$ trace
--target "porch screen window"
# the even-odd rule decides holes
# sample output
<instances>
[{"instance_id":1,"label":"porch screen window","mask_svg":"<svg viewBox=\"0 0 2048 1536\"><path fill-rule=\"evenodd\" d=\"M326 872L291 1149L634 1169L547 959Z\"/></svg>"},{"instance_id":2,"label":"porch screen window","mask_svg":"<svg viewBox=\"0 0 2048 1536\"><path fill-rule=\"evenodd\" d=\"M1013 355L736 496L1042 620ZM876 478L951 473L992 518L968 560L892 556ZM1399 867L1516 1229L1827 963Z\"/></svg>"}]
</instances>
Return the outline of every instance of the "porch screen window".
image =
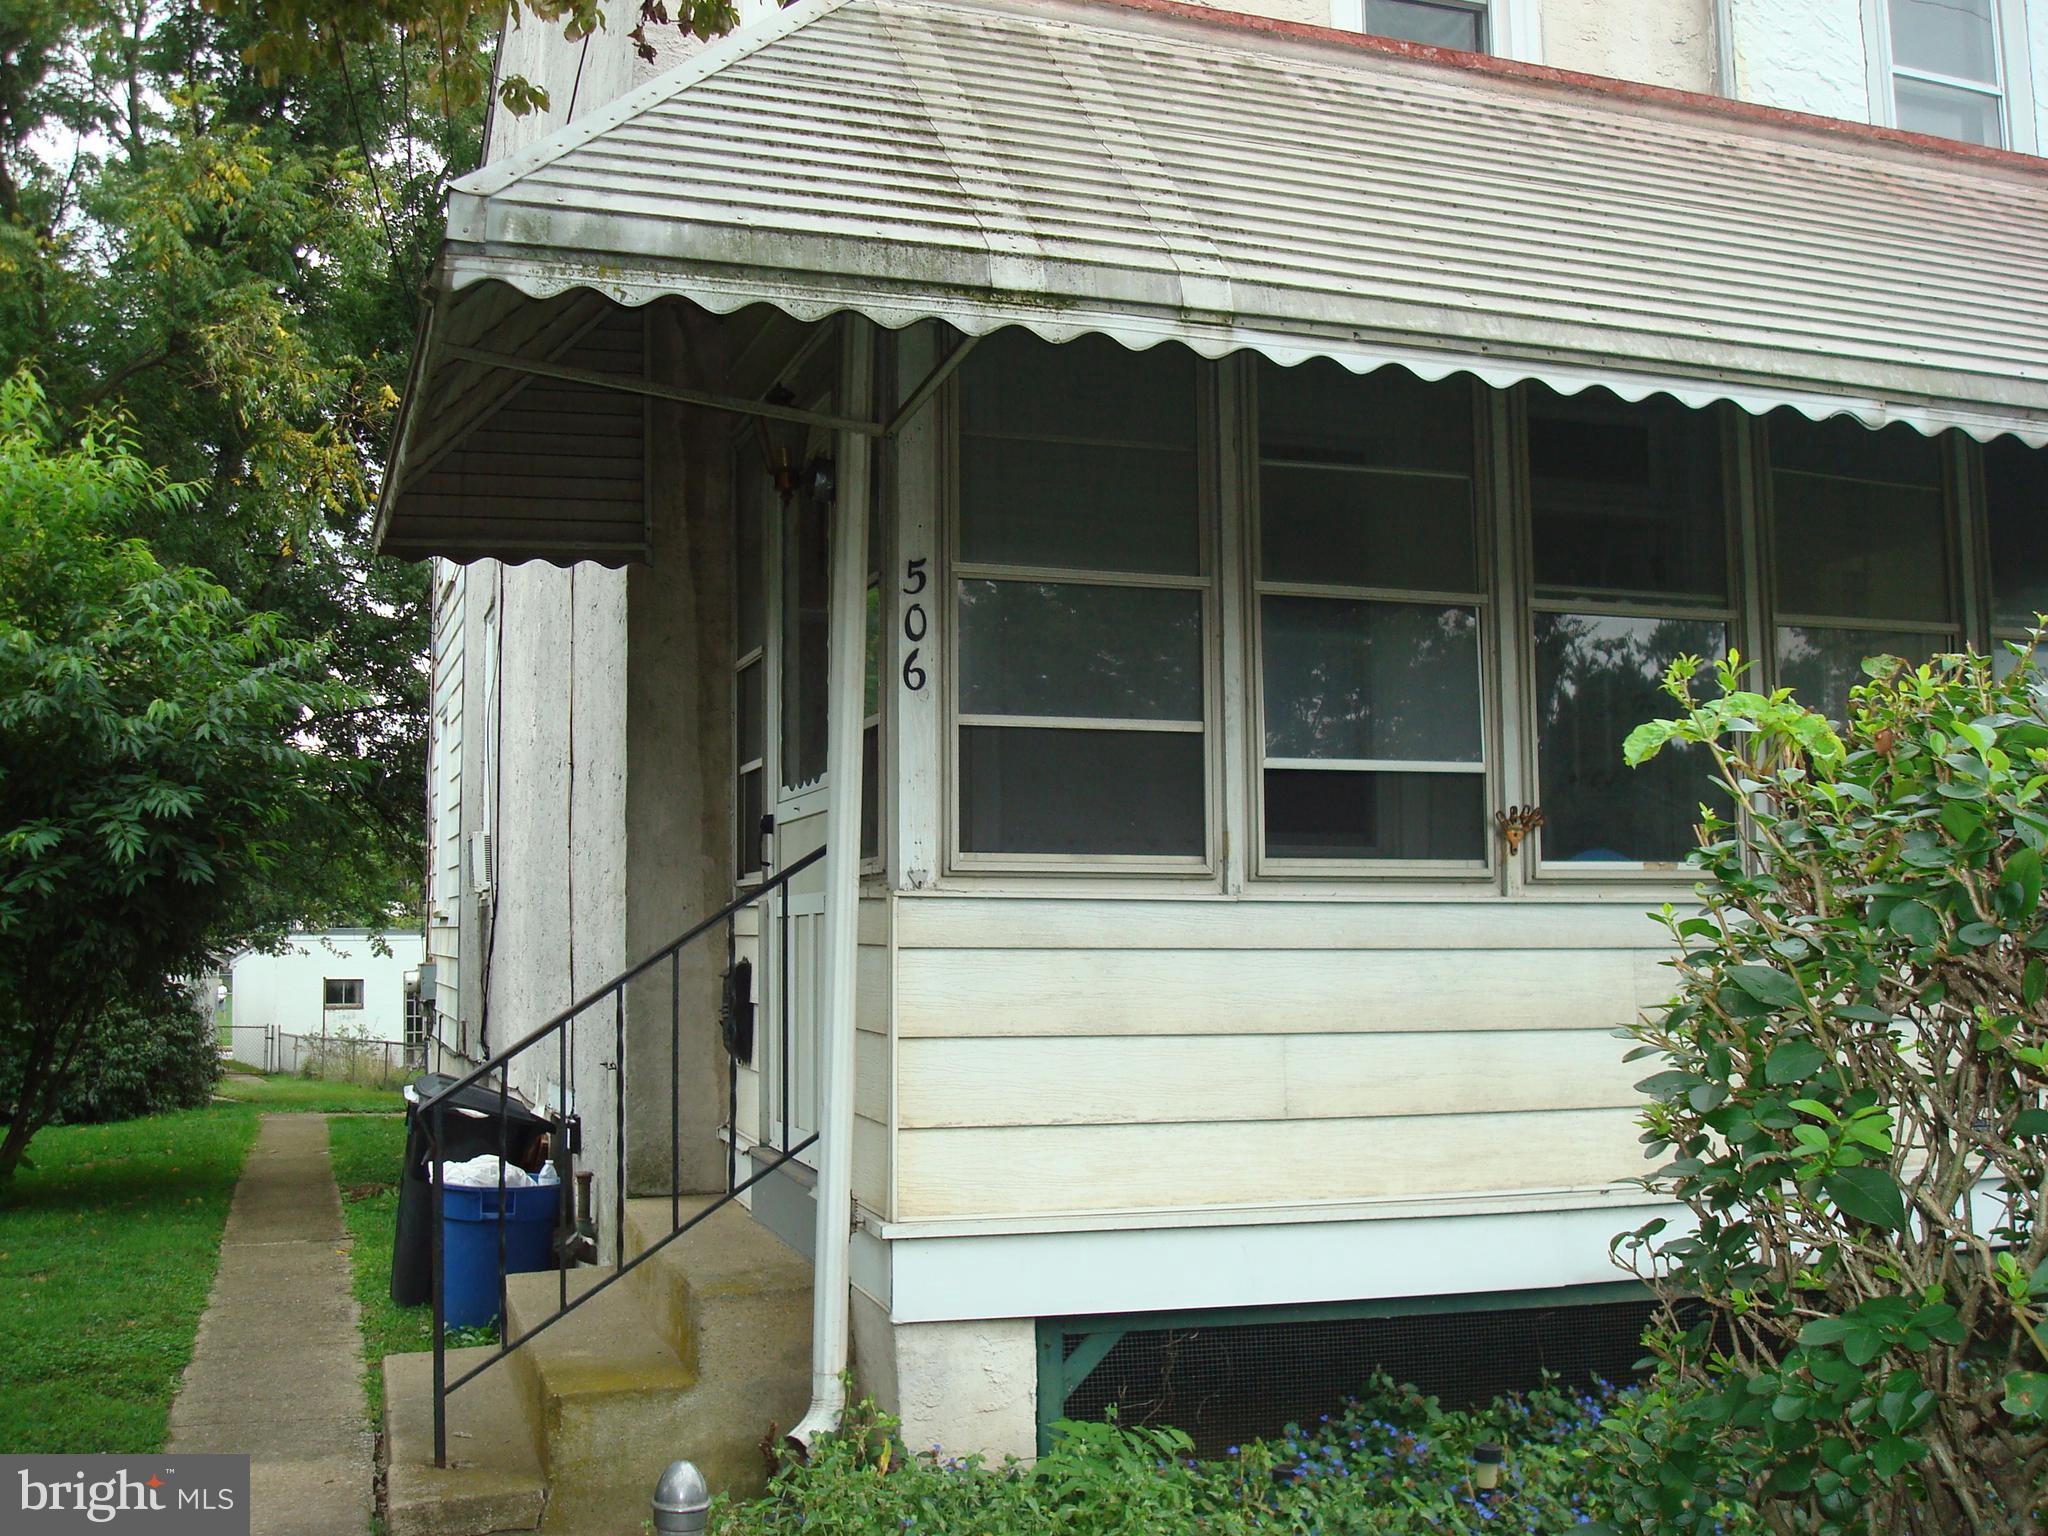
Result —
<instances>
[{"instance_id":1,"label":"porch screen window","mask_svg":"<svg viewBox=\"0 0 2048 1536\"><path fill-rule=\"evenodd\" d=\"M2005 105L1998 0L1886 0L1895 120L1902 129L1992 146L2005 143Z\"/></svg>"},{"instance_id":2,"label":"porch screen window","mask_svg":"<svg viewBox=\"0 0 2048 1536\"><path fill-rule=\"evenodd\" d=\"M1532 522L1534 713L1540 803L1547 818L1538 842L1544 863L1574 866L1675 864L1693 845L1692 825L1705 792L1698 763L1684 753L1667 753L1639 770L1624 766L1621 745L1634 726L1670 711L1659 685L1670 660L1682 653L1717 658L1725 653L1733 610L1719 417L1688 410L1665 398L1632 405L1599 390L1569 398L1534 388L1529 395L1528 449Z\"/></svg>"},{"instance_id":3,"label":"porch screen window","mask_svg":"<svg viewBox=\"0 0 2048 1536\"><path fill-rule=\"evenodd\" d=\"M829 670L829 543L831 507L805 487L790 497L782 512L782 610L779 754L783 789L796 790L818 782L826 774Z\"/></svg>"},{"instance_id":4,"label":"porch screen window","mask_svg":"<svg viewBox=\"0 0 2048 1536\"><path fill-rule=\"evenodd\" d=\"M1787 409L1769 417L1771 509L1778 683L1838 721L1846 718L1849 690L1862 680L1861 662L1873 654L1896 655L1915 662L1961 643L1955 612L1948 502L1942 445L1901 424L1874 433L1845 418L1816 423Z\"/></svg>"},{"instance_id":5,"label":"porch screen window","mask_svg":"<svg viewBox=\"0 0 2048 1536\"><path fill-rule=\"evenodd\" d=\"M2008 642L2026 640L2048 609L2048 451L2027 448L2010 438L2001 438L1984 447L1985 508L1990 550L1990 593L1992 657L2002 672L2014 661Z\"/></svg>"},{"instance_id":6,"label":"porch screen window","mask_svg":"<svg viewBox=\"0 0 2048 1536\"><path fill-rule=\"evenodd\" d=\"M349 979L328 978L324 980L323 987L324 993L323 1004L326 1009L359 1009L363 1008L363 980L359 978Z\"/></svg>"},{"instance_id":7,"label":"porch screen window","mask_svg":"<svg viewBox=\"0 0 2048 1536\"><path fill-rule=\"evenodd\" d=\"M1195 360L1170 345L1137 354L1094 336L1056 347L1015 331L984 340L961 372L956 577L959 847L963 855L1055 856L1103 859L1202 860L1207 852L1206 635L1209 592L1196 448Z\"/></svg>"},{"instance_id":8,"label":"porch screen window","mask_svg":"<svg viewBox=\"0 0 2048 1536\"><path fill-rule=\"evenodd\" d=\"M1257 593L1264 853L1267 860L1486 861L1487 768L1482 722L1481 617L1485 602L1474 494L1474 404L1469 384L1426 384L1394 368L1360 379L1331 364L1316 361L1290 369L1263 363L1260 370Z\"/></svg>"}]
</instances>

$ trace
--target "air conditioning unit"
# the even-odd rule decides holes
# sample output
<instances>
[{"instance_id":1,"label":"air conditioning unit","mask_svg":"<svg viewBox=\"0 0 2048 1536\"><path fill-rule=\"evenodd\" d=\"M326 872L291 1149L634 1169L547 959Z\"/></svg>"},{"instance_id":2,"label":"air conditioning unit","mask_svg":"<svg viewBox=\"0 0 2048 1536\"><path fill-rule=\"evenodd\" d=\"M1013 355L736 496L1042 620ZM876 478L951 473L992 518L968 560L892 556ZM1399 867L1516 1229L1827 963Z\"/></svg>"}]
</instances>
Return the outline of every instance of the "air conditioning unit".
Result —
<instances>
[{"instance_id":1,"label":"air conditioning unit","mask_svg":"<svg viewBox=\"0 0 2048 1536\"><path fill-rule=\"evenodd\" d=\"M469 834L469 875L474 893L480 901L492 900L494 886L494 872L492 838L490 832L476 831Z\"/></svg>"}]
</instances>

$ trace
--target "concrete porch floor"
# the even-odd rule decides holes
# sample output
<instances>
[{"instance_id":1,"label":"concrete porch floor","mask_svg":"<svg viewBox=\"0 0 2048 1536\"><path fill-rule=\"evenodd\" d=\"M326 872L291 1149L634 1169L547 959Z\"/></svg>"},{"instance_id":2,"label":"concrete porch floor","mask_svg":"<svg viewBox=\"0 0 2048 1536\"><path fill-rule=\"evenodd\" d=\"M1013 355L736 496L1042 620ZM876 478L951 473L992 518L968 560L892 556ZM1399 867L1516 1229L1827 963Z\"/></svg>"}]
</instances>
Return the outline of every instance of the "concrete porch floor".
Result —
<instances>
[{"instance_id":1,"label":"concrete porch floor","mask_svg":"<svg viewBox=\"0 0 2048 1536\"><path fill-rule=\"evenodd\" d=\"M696 1461L715 1491L757 1492L766 1481L771 1446L800 1418L809 1397L811 1267L735 1204L718 1212L605 1292L454 1393L448 1401L448 1469L433 1467L431 1354L391 1355L385 1365L388 1536L482 1536L535 1529L556 1536L638 1536L660 1471L680 1456ZM512 1278L509 1317L514 1337L547 1316L556 1305L558 1278L551 1272ZM627 1252L636 1255L668 1232L672 1208L666 1198L627 1203ZM483 1347L449 1353L451 1380L493 1352ZM571 1273L571 1295L601 1282L609 1267ZM684 1204L685 1220L709 1202L699 1199Z\"/></svg>"}]
</instances>

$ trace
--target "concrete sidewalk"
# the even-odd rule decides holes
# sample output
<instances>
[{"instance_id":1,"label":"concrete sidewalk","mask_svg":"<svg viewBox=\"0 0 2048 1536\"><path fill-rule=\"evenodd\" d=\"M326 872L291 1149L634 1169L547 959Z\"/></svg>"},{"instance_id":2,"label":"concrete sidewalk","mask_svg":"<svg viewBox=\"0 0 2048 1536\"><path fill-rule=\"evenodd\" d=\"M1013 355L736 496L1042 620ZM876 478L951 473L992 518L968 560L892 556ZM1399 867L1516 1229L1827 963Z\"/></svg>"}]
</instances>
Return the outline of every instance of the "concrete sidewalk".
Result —
<instances>
[{"instance_id":1,"label":"concrete sidewalk","mask_svg":"<svg viewBox=\"0 0 2048 1536\"><path fill-rule=\"evenodd\" d=\"M362 1358L341 1207L330 1165L325 1117L313 1114L267 1114L232 1201L218 1272L170 1421L169 1452L248 1453L252 1458L251 1514L253 1536L352 1536L369 1530L373 1493L372 1446L361 1379Z\"/></svg>"}]
</instances>

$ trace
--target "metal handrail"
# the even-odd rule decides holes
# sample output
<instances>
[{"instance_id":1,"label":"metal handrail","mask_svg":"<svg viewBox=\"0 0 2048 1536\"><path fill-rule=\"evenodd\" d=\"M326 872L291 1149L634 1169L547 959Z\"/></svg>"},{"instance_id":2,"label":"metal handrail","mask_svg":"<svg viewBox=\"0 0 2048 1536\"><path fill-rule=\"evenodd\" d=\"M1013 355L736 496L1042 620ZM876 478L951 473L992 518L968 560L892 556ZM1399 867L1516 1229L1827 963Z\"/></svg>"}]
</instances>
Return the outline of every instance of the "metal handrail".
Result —
<instances>
[{"instance_id":1,"label":"metal handrail","mask_svg":"<svg viewBox=\"0 0 2048 1536\"><path fill-rule=\"evenodd\" d=\"M775 1155L743 1182L737 1176L737 1057L728 1064L727 1124L733 1140L728 1152L726 1191L684 1221L681 1212L680 1066L681 1058L681 954L684 949L770 895L786 890L791 880L826 857L821 847L736 897L733 901L420 1103L417 1113L426 1131L433 1211L430 1236L435 1465L447 1466L446 1398L593 1298L818 1142L815 1133L792 1145L788 1099L790 1055L788 904L783 902L778 913L781 984L776 989L780 1044L776 1067L782 1082L781 1144ZM571 1124L567 1108L574 1073L568 1050L568 1027L609 998L612 1002L614 1092L613 1179L614 1272L571 1299L568 1293L569 1243L557 1242L558 1300L553 1312L515 1338L509 1337L505 1167L508 1150L511 1060L554 1036L564 1103L549 1116L552 1135ZM499 1177L497 1210L499 1343L495 1351L451 1382L447 1377L442 1200L445 1187L445 1118L453 1095L497 1077ZM624 1076L626 987L666 962L670 969L670 1062L671 1230L628 1262L624 1247L625 1165ZM574 1190L565 1183L558 1198L571 1200L571 1227L574 1223Z\"/></svg>"}]
</instances>

